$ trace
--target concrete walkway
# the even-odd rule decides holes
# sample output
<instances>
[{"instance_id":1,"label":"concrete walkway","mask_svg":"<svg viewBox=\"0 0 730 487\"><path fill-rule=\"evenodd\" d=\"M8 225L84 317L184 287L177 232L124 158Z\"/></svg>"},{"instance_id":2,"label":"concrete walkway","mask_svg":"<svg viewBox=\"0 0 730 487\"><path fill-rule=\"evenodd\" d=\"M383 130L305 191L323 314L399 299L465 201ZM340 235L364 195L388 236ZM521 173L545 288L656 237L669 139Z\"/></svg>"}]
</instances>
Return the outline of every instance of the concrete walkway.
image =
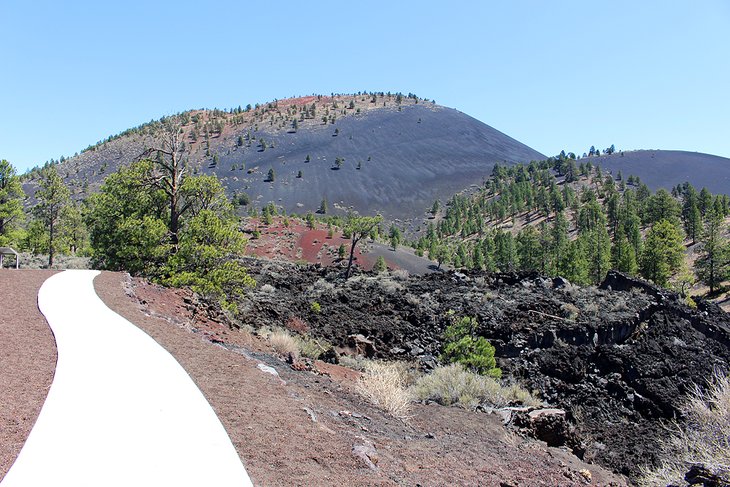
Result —
<instances>
[{"instance_id":1,"label":"concrete walkway","mask_svg":"<svg viewBox=\"0 0 730 487\"><path fill-rule=\"evenodd\" d=\"M105 306L95 293L92 282L98 271L66 271L50 277L39 290L38 303L55 336L58 352L58 360L53 383L37 421L16 461L2 482L2 487L29 486L250 486L251 482L223 426L196 385L175 359L144 332Z\"/></svg>"}]
</instances>

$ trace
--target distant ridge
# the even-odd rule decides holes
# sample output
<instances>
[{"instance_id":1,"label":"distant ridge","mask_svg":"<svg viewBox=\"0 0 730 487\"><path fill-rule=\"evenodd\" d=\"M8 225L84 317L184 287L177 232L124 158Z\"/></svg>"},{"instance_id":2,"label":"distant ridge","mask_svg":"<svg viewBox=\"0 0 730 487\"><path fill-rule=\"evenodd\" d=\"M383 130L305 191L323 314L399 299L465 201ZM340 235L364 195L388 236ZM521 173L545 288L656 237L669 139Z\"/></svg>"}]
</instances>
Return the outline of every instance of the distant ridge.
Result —
<instances>
[{"instance_id":1,"label":"distant ridge","mask_svg":"<svg viewBox=\"0 0 730 487\"><path fill-rule=\"evenodd\" d=\"M605 155L581 159L581 161L589 160L606 170L610 170L615 177L620 170L625 178L631 175L639 176L641 180L652 190L663 188L669 189L681 183L688 181L698 189L705 187L713 193L730 194L730 159L718 156L703 153L671 150L639 150L633 151L616 152L611 155Z\"/></svg>"}]
</instances>

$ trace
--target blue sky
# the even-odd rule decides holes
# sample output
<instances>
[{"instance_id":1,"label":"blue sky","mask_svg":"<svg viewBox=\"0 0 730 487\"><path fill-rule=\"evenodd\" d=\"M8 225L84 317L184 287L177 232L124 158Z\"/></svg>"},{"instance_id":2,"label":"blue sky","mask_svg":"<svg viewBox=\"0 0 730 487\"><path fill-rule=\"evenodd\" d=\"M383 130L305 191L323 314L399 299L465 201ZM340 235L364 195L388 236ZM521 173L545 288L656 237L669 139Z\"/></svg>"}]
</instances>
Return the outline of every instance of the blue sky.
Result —
<instances>
[{"instance_id":1,"label":"blue sky","mask_svg":"<svg viewBox=\"0 0 730 487\"><path fill-rule=\"evenodd\" d=\"M52 158L70 155L107 136L152 119L191 108L223 108L315 93L374 91L412 92L469 114L550 156L564 149L581 153L591 145L624 149L660 148L707 152L730 158L730 4L727 0L683 1L505 1L398 2L294 1L248 2L223 0L215 3L177 1L73 2L0 0L0 153L21 171Z\"/></svg>"}]
</instances>

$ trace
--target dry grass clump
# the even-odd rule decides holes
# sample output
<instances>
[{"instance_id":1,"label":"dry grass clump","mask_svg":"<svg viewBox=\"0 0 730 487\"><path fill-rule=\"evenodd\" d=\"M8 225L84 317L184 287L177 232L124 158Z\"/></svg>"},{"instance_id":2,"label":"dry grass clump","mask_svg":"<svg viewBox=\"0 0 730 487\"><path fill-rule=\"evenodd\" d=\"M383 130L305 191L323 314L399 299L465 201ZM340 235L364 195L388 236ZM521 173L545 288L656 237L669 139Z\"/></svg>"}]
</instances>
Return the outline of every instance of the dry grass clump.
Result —
<instances>
[{"instance_id":1,"label":"dry grass clump","mask_svg":"<svg viewBox=\"0 0 730 487\"><path fill-rule=\"evenodd\" d=\"M387 412L396 418L403 420L409 419L412 397L407 387L407 376L404 372L407 368L397 363L385 363L372 361L367 363L364 371L357 384L357 391L369 401Z\"/></svg>"},{"instance_id":2,"label":"dry grass clump","mask_svg":"<svg viewBox=\"0 0 730 487\"><path fill-rule=\"evenodd\" d=\"M285 356L291 355L295 357L299 357L299 346L296 339L285 329L276 329L268 337L269 342L273 349L279 354Z\"/></svg>"},{"instance_id":3,"label":"dry grass clump","mask_svg":"<svg viewBox=\"0 0 730 487\"><path fill-rule=\"evenodd\" d=\"M716 373L712 384L704 391L697 386L681 409L687 420L682 424L674 424L676 430L668 441L662 445L662 460L659 466L652 470L646 469L640 485L652 486L685 485L684 477L693 465L702 465L712 474L726 481L730 481L730 378L724 374Z\"/></svg>"},{"instance_id":4,"label":"dry grass clump","mask_svg":"<svg viewBox=\"0 0 730 487\"><path fill-rule=\"evenodd\" d=\"M366 371L367 365L373 361L360 355L355 356L343 355L339 357L339 365L358 371L362 372Z\"/></svg>"},{"instance_id":5,"label":"dry grass clump","mask_svg":"<svg viewBox=\"0 0 730 487\"><path fill-rule=\"evenodd\" d=\"M569 320L573 320L573 321L577 319L580 313L580 311L578 307L571 303L564 303L561 307L562 312L563 316Z\"/></svg>"},{"instance_id":6,"label":"dry grass clump","mask_svg":"<svg viewBox=\"0 0 730 487\"><path fill-rule=\"evenodd\" d=\"M516 385L503 386L495 379L470 372L459 364L451 364L446 366L437 367L433 372L418 379L412 389L415 397L421 400L431 400L447 406L454 405L468 409L475 409L481 405L501 407L514 403L520 403L526 405L539 406L540 402L527 391Z\"/></svg>"},{"instance_id":7,"label":"dry grass clump","mask_svg":"<svg viewBox=\"0 0 730 487\"><path fill-rule=\"evenodd\" d=\"M270 294L275 292L275 288L271 285L269 284L265 284L261 287L260 291L265 293Z\"/></svg>"},{"instance_id":8,"label":"dry grass clump","mask_svg":"<svg viewBox=\"0 0 730 487\"><path fill-rule=\"evenodd\" d=\"M390 273L395 280L398 280L403 281L408 280L408 279L410 275L408 271L404 269L397 269L395 270L394 270Z\"/></svg>"},{"instance_id":9,"label":"dry grass clump","mask_svg":"<svg viewBox=\"0 0 730 487\"><path fill-rule=\"evenodd\" d=\"M323 340L318 340L305 335L301 336L292 335L287 329L279 328L269 333L266 337L271 346L278 354L286 357L290 356L297 358L301 356L317 360L323 353L332 348L330 344Z\"/></svg>"},{"instance_id":10,"label":"dry grass clump","mask_svg":"<svg viewBox=\"0 0 730 487\"><path fill-rule=\"evenodd\" d=\"M313 297L318 298L322 296L332 296L335 292L335 286L333 283L329 282L324 279L320 278L309 289L310 293Z\"/></svg>"},{"instance_id":11,"label":"dry grass clump","mask_svg":"<svg viewBox=\"0 0 730 487\"><path fill-rule=\"evenodd\" d=\"M383 277L377 280L381 290L386 294L390 295L394 295L401 292L404 288L401 284L387 277Z\"/></svg>"}]
</instances>

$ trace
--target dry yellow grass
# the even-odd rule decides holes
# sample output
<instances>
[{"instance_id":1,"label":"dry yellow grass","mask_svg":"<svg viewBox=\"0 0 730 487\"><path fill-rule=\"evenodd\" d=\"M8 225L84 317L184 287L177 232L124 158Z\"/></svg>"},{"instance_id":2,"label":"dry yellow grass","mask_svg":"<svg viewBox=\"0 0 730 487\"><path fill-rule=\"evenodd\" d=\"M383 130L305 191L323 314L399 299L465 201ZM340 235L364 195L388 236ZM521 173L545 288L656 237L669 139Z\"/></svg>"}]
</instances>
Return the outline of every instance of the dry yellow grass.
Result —
<instances>
[{"instance_id":1,"label":"dry yellow grass","mask_svg":"<svg viewBox=\"0 0 730 487\"><path fill-rule=\"evenodd\" d=\"M281 329L273 331L269 336L268 339L271 346L278 354L285 356L292 354L295 358L299 356L299 346L296 340L288 331Z\"/></svg>"},{"instance_id":2,"label":"dry yellow grass","mask_svg":"<svg viewBox=\"0 0 730 487\"><path fill-rule=\"evenodd\" d=\"M669 441L662 445L663 460L658 468L646 471L640 484L649 486L684 485L684 476L693 465L701 464L713 474L730 481L730 378L723 374L716 373L712 384L704 391L697 387L682 407L686 420L683 424L674 424L675 430Z\"/></svg>"},{"instance_id":3,"label":"dry yellow grass","mask_svg":"<svg viewBox=\"0 0 730 487\"><path fill-rule=\"evenodd\" d=\"M496 380L490 377L482 376L466 370L460 364L451 364L446 366L437 367L433 372L420 378L413 387L414 395L420 400L431 400L444 405L455 405L468 409L474 409L480 405L486 405L500 407L516 402L532 406L539 406L540 402L527 391L517 385L503 386Z\"/></svg>"},{"instance_id":4,"label":"dry yellow grass","mask_svg":"<svg viewBox=\"0 0 730 487\"><path fill-rule=\"evenodd\" d=\"M412 397L406 386L407 379L404 366L394 363L368 362L364 372L357 383L357 391L372 403L384 410L396 418L403 420L409 419Z\"/></svg>"}]
</instances>

